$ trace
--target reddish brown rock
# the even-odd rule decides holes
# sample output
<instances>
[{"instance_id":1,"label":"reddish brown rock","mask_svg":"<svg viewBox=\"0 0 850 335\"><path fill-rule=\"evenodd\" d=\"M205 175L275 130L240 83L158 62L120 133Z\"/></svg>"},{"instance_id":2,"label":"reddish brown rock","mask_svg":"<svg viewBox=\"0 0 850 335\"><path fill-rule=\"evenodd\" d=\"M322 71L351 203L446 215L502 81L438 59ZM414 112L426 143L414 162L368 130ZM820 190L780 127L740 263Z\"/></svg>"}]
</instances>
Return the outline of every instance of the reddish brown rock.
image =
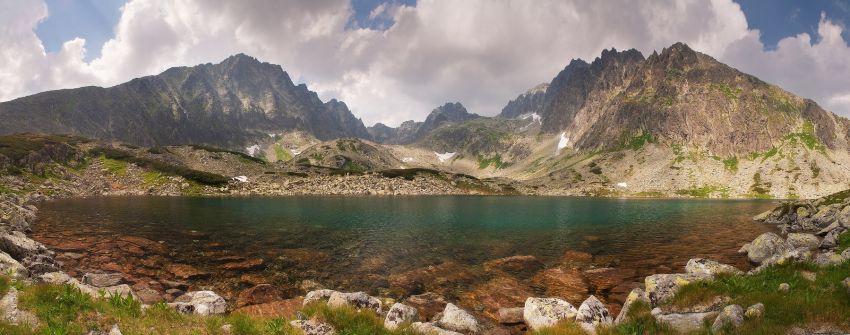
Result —
<instances>
[{"instance_id":1,"label":"reddish brown rock","mask_svg":"<svg viewBox=\"0 0 850 335\"><path fill-rule=\"evenodd\" d=\"M257 318L273 318L294 319L297 313L302 307L303 297L298 297L296 298L282 300L261 304L245 306L236 309L234 313L242 314Z\"/></svg>"},{"instance_id":2,"label":"reddish brown rock","mask_svg":"<svg viewBox=\"0 0 850 335\"><path fill-rule=\"evenodd\" d=\"M211 273L200 270L190 265L182 264L173 264L168 266L168 271L173 274L177 278L185 280L190 279L201 279L210 277Z\"/></svg>"},{"instance_id":3,"label":"reddish brown rock","mask_svg":"<svg viewBox=\"0 0 850 335\"><path fill-rule=\"evenodd\" d=\"M164 300L162 295L157 291L150 288L142 288L144 289L134 291L141 302L149 305L158 303Z\"/></svg>"},{"instance_id":4,"label":"reddish brown rock","mask_svg":"<svg viewBox=\"0 0 850 335\"><path fill-rule=\"evenodd\" d=\"M121 236L118 240L125 242L135 245L149 252L160 254L167 254L168 252L167 248L163 245L157 242L147 239L141 237L133 236Z\"/></svg>"},{"instance_id":5,"label":"reddish brown rock","mask_svg":"<svg viewBox=\"0 0 850 335\"><path fill-rule=\"evenodd\" d=\"M267 284L260 284L245 290L239 293L236 303L237 308L238 307L268 303L280 300L281 298L281 292L277 287Z\"/></svg>"},{"instance_id":6,"label":"reddish brown rock","mask_svg":"<svg viewBox=\"0 0 850 335\"><path fill-rule=\"evenodd\" d=\"M230 271L242 271L253 270L261 268L264 266L264 260L258 258L256 259L251 259L243 261L235 262L228 263L221 266L222 269Z\"/></svg>"},{"instance_id":7,"label":"reddish brown rock","mask_svg":"<svg viewBox=\"0 0 850 335\"><path fill-rule=\"evenodd\" d=\"M517 279L509 277L498 277L480 285L475 286L470 290L460 294L460 303L474 310L480 311L486 317L495 321L499 321L499 310L503 308L508 308L522 306L527 298L534 295L529 288L519 282Z\"/></svg>"},{"instance_id":8,"label":"reddish brown rock","mask_svg":"<svg viewBox=\"0 0 850 335\"><path fill-rule=\"evenodd\" d=\"M472 282L477 276L469 270L467 266L463 266L454 262L448 261L443 263L412 270L403 273L390 275L389 280L391 289L402 295L407 295L411 293L416 293L424 291L435 291L439 292L441 288L454 287Z\"/></svg>"},{"instance_id":9,"label":"reddish brown rock","mask_svg":"<svg viewBox=\"0 0 850 335\"><path fill-rule=\"evenodd\" d=\"M529 255L517 255L488 261L484 263L484 269L489 272L493 272L498 271L514 275L520 277L529 277L544 267L543 263L533 256Z\"/></svg>"},{"instance_id":10,"label":"reddish brown rock","mask_svg":"<svg viewBox=\"0 0 850 335\"><path fill-rule=\"evenodd\" d=\"M571 269L566 269L559 267L543 270L531 278L531 283L535 286L546 290L550 296L560 297L578 306L588 295L588 286L579 270Z\"/></svg>"},{"instance_id":11,"label":"reddish brown rock","mask_svg":"<svg viewBox=\"0 0 850 335\"><path fill-rule=\"evenodd\" d=\"M255 274L242 274L239 279L240 284L247 285L251 285L253 286L261 284L267 284L267 280L263 277Z\"/></svg>"},{"instance_id":12,"label":"reddish brown rock","mask_svg":"<svg viewBox=\"0 0 850 335\"><path fill-rule=\"evenodd\" d=\"M585 265L591 263L593 259L592 255L588 253L570 249L566 250L561 259L562 264L575 265Z\"/></svg>"},{"instance_id":13,"label":"reddish brown rock","mask_svg":"<svg viewBox=\"0 0 850 335\"><path fill-rule=\"evenodd\" d=\"M606 292L636 276L636 271L632 269L608 268L598 268L584 271L584 276L588 281L592 289L594 289L596 293Z\"/></svg>"},{"instance_id":14,"label":"reddish brown rock","mask_svg":"<svg viewBox=\"0 0 850 335\"><path fill-rule=\"evenodd\" d=\"M327 253L321 251L304 248L299 248L297 249L286 249L280 250L281 256L285 260L297 263L304 264L310 264L324 261L328 259Z\"/></svg>"},{"instance_id":15,"label":"reddish brown rock","mask_svg":"<svg viewBox=\"0 0 850 335\"><path fill-rule=\"evenodd\" d=\"M221 263L230 263L244 261L245 259L244 257L233 255L223 255L225 256L220 256L215 258L215 261ZM207 256L211 256L213 255L209 255Z\"/></svg>"},{"instance_id":16,"label":"reddish brown rock","mask_svg":"<svg viewBox=\"0 0 850 335\"><path fill-rule=\"evenodd\" d=\"M422 294L410 296L404 302L405 304L417 309L419 319L424 322L429 321L437 314L443 311L448 302L443 296L432 292L427 292Z\"/></svg>"},{"instance_id":17,"label":"reddish brown rock","mask_svg":"<svg viewBox=\"0 0 850 335\"><path fill-rule=\"evenodd\" d=\"M50 247L51 249L62 252L79 252L88 250L91 246L77 240L67 239L54 239L52 240L43 240L43 243Z\"/></svg>"}]
</instances>

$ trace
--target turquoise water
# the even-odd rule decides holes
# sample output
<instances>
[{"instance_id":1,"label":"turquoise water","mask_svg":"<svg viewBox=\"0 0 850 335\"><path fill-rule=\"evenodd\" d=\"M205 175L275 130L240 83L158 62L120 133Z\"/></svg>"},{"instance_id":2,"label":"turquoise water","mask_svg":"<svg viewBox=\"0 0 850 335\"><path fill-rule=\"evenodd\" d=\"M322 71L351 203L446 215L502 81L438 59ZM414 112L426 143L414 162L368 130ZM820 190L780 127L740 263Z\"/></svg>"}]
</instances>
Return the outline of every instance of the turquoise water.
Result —
<instances>
[{"instance_id":1,"label":"turquoise water","mask_svg":"<svg viewBox=\"0 0 850 335\"><path fill-rule=\"evenodd\" d=\"M769 201L697 200L633 200L559 197L340 197L224 198L123 197L74 199L53 202L42 205L34 236L48 239L58 237L83 241L106 240L123 235L137 236L160 242L171 250L165 257L167 262L189 264L215 273L208 285L235 285L240 273L220 271L218 258L221 254L264 259L266 268L257 272L281 285L297 286L302 279L314 279L329 287L380 291L388 286L385 277L449 261L477 270L486 260L515 255L534 255L549 266L556 266L567 249L588 252L594 256L594 265L636 269L635 282L650 273L678 271L690 257L701 256L714 258L745 268L746 259L735 252L740 246L771 227L754 223L750 217L776 205ZM83 251L83 261L92 255Z\"/></svg>"}]
</instances>

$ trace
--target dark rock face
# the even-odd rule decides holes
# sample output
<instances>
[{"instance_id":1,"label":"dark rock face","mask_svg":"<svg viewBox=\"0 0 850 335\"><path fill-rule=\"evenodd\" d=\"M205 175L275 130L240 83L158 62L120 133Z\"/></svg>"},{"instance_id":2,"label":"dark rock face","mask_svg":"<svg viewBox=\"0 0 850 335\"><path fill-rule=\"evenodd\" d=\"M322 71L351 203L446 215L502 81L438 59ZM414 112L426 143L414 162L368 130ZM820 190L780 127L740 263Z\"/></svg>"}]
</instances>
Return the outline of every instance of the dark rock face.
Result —
<instances>
[{"instance_id":1,"label":"dark rock face","mask_svg":"<svg viewBox=\"0 0 850 335\"><path fill-rule=\"evenodd\" d=\"M397 128L389 127L381 123L379 123L368 129L370 135L377 143L394 144L407 144L415 142L423 138L442 125L450 123L458 123L474 119L480 118L480 115L469 113L462 104L456 102L454 103L447 103L433 110L428 116L424 122L405 121Z\"/></svg>"},{"instance_id":2,"label":"dark rock face","mask_svg":"<svg viewBox=\"0 0 850 335\"><path fill-rule=\"evenodd\" d=\"M548 82L539 85L511 100L502 110L498 117L511 119L516 118L522 115L537 113L539 114L543 109L545 103L546 93L549 86Z\"/></svg>"},{"instance_id":3,"label":"dark rock face","mask_svg":"<svg viewBox=\"0 0 850 335\"><path fill-rule=\"evenodd\" d=\"M45 92L0 104L0 134L31 132L81 135L93 138L120 140L139 145L151 146L192 143L241 148L252 139L267 136L266 133L299 130L306 131L323 140L341 137L370 137L361 121L353 116L344 103L334 100L324 103L303 84L296 86L280 66L261 62L251 57L240 54L231 57L218 64L204 64L192 67L171 68L158 75L143 77L110 88L88 87Z\"/></svg>"},{"instance_id":4,"label":"dark rock face","mask_svg":"<svg viewBox=\"0 0 850 335\"><path fill-rule=\"evenodd\" d=\"M689 145L703 148L716 155L729 156L770 150L777 142L795 134L812 137L829 149L850 149L849 121L823 110L813 101L801 98L719 62L679 42L645 58L636 50L623 51L607 50L590 64L574 59L549 85L540 114L543 121L543 131L554 133L565 131L577 150L615 149L629 143L630 139L644 136L660 143Z\"/></svg>"}]
</instances>

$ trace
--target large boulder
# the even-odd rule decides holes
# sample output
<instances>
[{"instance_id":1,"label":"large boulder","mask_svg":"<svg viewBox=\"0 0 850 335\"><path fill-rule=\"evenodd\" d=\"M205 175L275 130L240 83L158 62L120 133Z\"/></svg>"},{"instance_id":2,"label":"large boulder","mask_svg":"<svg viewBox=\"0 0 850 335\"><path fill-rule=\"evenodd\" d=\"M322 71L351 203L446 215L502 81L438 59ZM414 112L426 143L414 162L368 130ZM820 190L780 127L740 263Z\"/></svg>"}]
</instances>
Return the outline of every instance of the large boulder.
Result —
<instances>
[{"instance_id":1,"label":"large boulder","mask_svg":"<svg viewBox=\"0 0 850 335\"><path fill-rule=\"evenodd\" d=\"M180 296L173 302L168 305L185 314L207 315L222 314L226 312L227 306L226 302L222 297L211 291L191 291Z\"/></svg>"},{"instance_id":2,"label":"large boulder","mask_svg":"<svg viewBox=\"0 0 850 335\"><path fill-rule=\"evenodd\" d=\"M29 277L29 271L20 263L5 252L0 251L0 273L9 274L13 278L20 280L24 279Z\"/></svg>"},{"instance_id":3,"label":"large boulder","mask_svg":"<svg viewBox=\"0 0 850 335\"><path fill-rule=\"evenodd\" d=\"M342 293L344 292L335 292L330 295L327 302L328 306L338 308L338 307L349 306L359 309L371 309L380 314L382 302L378 298L370 296L364 292Z\"/></svg>"},{"instance_id":4,"label":"large boulder","mask_svg":"<svg viewBox=\"0 0 850 335\"><path fill-rule=\"evenodd\" d=\"M712 278L712 276L704 274L658 274L645 277L645 288L647 296L652 306L656 306L660 303L674 296L675 293L683 286L698 280L707 280Z\"/></svg>"},{"instance_id":5,"label":"large boulder","mask_svg":"<svg viewBox=\"0 0 850 335\"><path fill-rule=\"evenodd\" d=\"M480 331L481 327L477 319L468 312L451 303L448 303L445 308L440 318L436 323L439 327L453 331L465 333L476 333Z\"/></svg>"},{"instance_id":6,"label":"large boulder","mask_svg":"<svg viewBox=\"0 0 850 335\"><path fill-rule=\"evenodd\" d=\"M733 266L725 264L715 261L703 258L692 258L687 263L685 269L687 274L708 275L712 276L725 273L732 274L740 274L743 272Z\"/></svg>"},{"instance_id":7,"label":"large boulder","mask_svg":"<svg viewBox=\"0 0 850 335\"><path fill-rule=\"evenodd\" d=\"M577 311L576 318L576 323L588 333L595 334L597 326L606 326L610 325L614 322L607 309L595 296L591 295L581 304Z\"/></svg>"},{"instance_id":8,"label":"large boulder","mask_svg":"<svg viewBox=\"0 0 850 335\"><path fill-rule=\"evenodd\" d=\"M820 244L820 240L815 234L799 233L788 233L788 237L784 240L790 244L795 249L802 248L806 249L811 250L817 249Z\"/></svg>"},{"instance_id":9,"label":"large boulder","mask_svg":"<svg viewBox=\"0 0 850 335\"><path fill-rule=\"evenodd\" d=\"M799 262L812 260L812 251L803 248L786 251L772 256L762 261L760 265L749 272L756 273L771 266L785 264L792 262Z\"/></svg>"},{"instance_id":10,"label":"large boulder","mask_svg":"<svg viewBox=\"0 0 850 335\"><path fill-rule=\"evenodd\" d=\"M751 262L759 264L774 255L780 254L794 249L793 246L776 234L771 232L767 232L758 237L750 243L747 249L747 256Z\"/></svg>"},{"instance_id":11,"label":"large boulder","mask_svg":"<svg viewBox=\"0 0 850 335\"><path fill-rule=\"evenodd\" d=\"M523 318L530 329L539 329L553 326L562 320L575 318L578 310L568 302L558 298L537 298L531 297L526 300L523 313Z\"/></svg>"},{"instance_id":12,"label":"large boulder","mask_svg":"<svg viewBox=\"0 0 850 335\"><path fill-rule=\"evenodd\" d=\"M729 305L724 308L717 317L711 327L713 332L719 332L723 329L729 326L733 328L737 328L743 323L744 319L744 311L742 307L738 305Z\"/></svg>"},{"instance_id":13,"label":"large boulder","mask_svg":"<svg viewBox=\"0 0 850 335\"><path fill-rule=\"evenodd\" d=\"M0 250L6 253L21 264L26 267L30 275L36 276L44 273L58 271L59 266L54 259L54 253L42 244L29 238L23 233L19 231L8 233L0 233Z\"/></svg>"},{"instance_id":14,"label":"large boulder","mask_svg":"<svg viewBox=\"0 0 850 335\"><path fill-rule=\"evenodd\" d=\"M847 230L843 227L839 227L832 230L828 232L821 242L818 248L825 249L832 249L838 246L838 240L839 236Z\"/></svg>"},{"instance_id":15,"label":"large boulder","mask_svg":"<svg viewBox=\"0 0 850 335\"><path fill-rule=\"evenodd\" d=\"M625 301L622 308L619 313L614 322L618 324L625 321L628 321L629 317L628 315L631 308L635 303L639 302L643 302L648 306L650 302L644 290L640 288L635 288L630 292Z\"/></svg>"},{"instance_id":16,"label":"large boulder","mask_svg":"<svg viewBox=\"0 0 850 335\"><path fill-rule=\"evenodd\" d=\"M400 325L406 322L412 322L416 321L418 313L416 308L399 303L394 303L390 308L387 313L386 317L384 321L384 327L388 329L393 330L397 329Z\"/></svg>"}]
</instances>

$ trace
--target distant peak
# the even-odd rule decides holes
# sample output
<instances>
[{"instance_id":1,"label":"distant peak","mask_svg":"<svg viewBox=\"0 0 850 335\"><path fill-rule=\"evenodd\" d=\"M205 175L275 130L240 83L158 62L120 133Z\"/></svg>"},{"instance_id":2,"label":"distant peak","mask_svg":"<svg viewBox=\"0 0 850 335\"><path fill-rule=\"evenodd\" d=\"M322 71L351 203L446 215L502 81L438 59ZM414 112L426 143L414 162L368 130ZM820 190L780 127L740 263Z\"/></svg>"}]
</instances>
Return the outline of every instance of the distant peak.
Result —
<instances>
[{"instance_id":1,"label":"distant peak","mask_svg":"<svg viewBox=\"0 0 850 335\"><path fill-rule=\"evenodd\" d=\"M526 95L532 95L540 93L544 93L548 90L549 84L550 83L542 83L537 85L525 92Z\"/></svg>"}]
</instances>

